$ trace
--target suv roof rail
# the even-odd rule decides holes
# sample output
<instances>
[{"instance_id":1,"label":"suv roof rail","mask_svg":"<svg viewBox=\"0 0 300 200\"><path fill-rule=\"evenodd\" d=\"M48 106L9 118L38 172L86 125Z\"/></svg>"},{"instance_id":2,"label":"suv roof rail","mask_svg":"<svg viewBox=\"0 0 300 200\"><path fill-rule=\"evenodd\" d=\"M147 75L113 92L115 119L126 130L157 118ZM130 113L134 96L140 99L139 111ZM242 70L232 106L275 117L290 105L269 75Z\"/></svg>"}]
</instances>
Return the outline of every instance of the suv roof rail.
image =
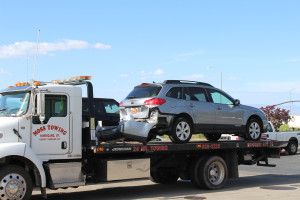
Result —
<instances>
[{"instance_id":1,"label":"suv roof rail","mask_svg":"<svg viewBox=\"0 0 300 200\"><path fill-rule=\"evenodd\" d=\"M214 87L212 85L207 83L194 81L184 80L166 80L162 83L167 84L192 84L201 85Z\"/></svg>"}]
</instances>

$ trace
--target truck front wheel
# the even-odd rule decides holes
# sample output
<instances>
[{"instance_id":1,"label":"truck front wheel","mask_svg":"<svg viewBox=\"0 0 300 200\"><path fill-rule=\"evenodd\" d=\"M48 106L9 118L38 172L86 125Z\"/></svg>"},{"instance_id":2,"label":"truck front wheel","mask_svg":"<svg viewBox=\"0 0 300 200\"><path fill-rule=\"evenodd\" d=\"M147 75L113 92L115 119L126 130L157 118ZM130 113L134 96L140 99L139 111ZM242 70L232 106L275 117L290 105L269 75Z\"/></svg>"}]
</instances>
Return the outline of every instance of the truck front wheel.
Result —
<instances>
[{"instance_id":1,"label":"truck front wheel","mask_svg":"<svg viewBox=\"0 0 300 200\"><path fill-rule=\"evenodd\" d=\"M0 170L0 199L11 200L29 200L32 193L33 186L32 185L32 181L30 176L28 172L23 168L19 166L15 165L9 165L7 166L3 166Z\"/></svg>"},{"instance_id":2,"label":"truck front wheel","mask_svg":"<svg viewBox=\"0 0 300 200\"><path fill-rule=\"evenodd\" d=\"M298 146L296 141L292 140L291 141L290 140L286 149L288 151L289 155L295 155L296 154L298 150Z\"/></svg>"},{"instance_id":3,"label":"truck front wheel","mask_svg":"<svg viewBox=\"0 0 300 200\"><path fill-rule=\"evenodd\" d=\"M228 173L227 167L225 162L221 157L217 156L213 156L209 157L205 157L204 159L199 158L201 159L197 160L199 161L194 163L191 176L192 182L196 187L201 188L206 188L212 190L219 189L223 187L227 181Z\"/></svg>"}]
</instances>

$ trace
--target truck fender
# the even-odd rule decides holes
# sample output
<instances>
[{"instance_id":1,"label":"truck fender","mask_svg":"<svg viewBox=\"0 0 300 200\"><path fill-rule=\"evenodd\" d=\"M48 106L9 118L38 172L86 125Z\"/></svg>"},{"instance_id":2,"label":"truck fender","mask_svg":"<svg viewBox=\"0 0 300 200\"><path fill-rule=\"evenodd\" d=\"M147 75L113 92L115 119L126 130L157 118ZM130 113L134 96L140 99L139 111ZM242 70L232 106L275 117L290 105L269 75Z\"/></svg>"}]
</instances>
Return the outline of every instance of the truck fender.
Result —
<instances>
[{"instance_id":1,"label":"truck fender","mask_svg":"<svg viewBox=\"0 0 300 200\"><path fill-rule=\"evenodd\" d=\"M24 158L25 156L28 159L35 165L39 172L41 180L41 186L42 188L46 187L46 177L42 162L32 150L29 146L26 146Z\"/></svg>"},{"instance_id":2,"label":"truck fender","mask_svg":"<svg viewBox=\"0 0 300 200\"><path fill-rule=\"evenodd\" d=\"M39 172L41 177L41 187L46 187L46 178L44 169L40 160L31 149L32 148L28 147L25 143L15 142L17 143L4 143L0 145L0 159L3 158L11 156L18 156L23 157L29 160L35 165Z\"/></svg>"}]
</instances>

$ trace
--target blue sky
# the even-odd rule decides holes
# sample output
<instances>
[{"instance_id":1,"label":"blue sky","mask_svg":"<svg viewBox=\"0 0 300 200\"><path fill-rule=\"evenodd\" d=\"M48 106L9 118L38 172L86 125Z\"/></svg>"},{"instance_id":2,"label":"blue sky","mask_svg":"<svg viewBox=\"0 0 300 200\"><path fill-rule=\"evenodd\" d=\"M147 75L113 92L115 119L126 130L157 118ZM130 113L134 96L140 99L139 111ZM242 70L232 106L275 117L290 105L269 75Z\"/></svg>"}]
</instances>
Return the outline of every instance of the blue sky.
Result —
<instances>
[{"instance_id":1,"label":"blue sky","mask_svg":"<svg viewBox=\"0 0 300 200\"><path fill-rule=\"evenodd\" d=\"M40 29L40 43L37 63L36 80L47 81L81 75L91 75L96 97L110 97L120 101L127 95L134 86L143 82L160 82L167 79L185 79L207 82L220 88L220 75L222 71L223 89L232 96L241 100L241 103L256 106L277 104L290 99L290 93L292 89L292 100L300 100L300 1L235 1L231 0L223 1L191 1L157 1L50 1L6 1L0 0L0 86L4 88L18 81L23 82L32 78L33 72L38 31ZM292 112L300 114L300 103L292 104ZM289 104L284 107L289 109Z\"/></svg>"}]
</instances>

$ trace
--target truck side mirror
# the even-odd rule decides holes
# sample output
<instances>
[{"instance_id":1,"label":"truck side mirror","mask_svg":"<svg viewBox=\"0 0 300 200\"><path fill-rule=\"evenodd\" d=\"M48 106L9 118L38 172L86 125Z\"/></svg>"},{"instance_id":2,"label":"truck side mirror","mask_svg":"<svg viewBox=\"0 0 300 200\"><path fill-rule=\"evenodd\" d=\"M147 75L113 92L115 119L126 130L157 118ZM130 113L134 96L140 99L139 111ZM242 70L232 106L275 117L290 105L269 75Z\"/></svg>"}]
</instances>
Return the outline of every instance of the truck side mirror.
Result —
<instances>
[{"instance_id":1,"label":"truck side mirror","mask_svg":"<svg viewBox=\"0 0 300 200\"><path fill-rule=\"evenodd\" d=\"M240 105L240 100L239 99L235 99L234 104L236 106Z\"/></svg>"},{"instance_id":2,"label":"truck side mirror","mask_svg":"<svg viewBox=\"0 0 300 200\"><path fill-rule=\"evenodd\" d=\"M38 115L41 122L43 122L45 119L45 94L43 93L37 93L37 115Z\"/></svg>"}]
</instances>

